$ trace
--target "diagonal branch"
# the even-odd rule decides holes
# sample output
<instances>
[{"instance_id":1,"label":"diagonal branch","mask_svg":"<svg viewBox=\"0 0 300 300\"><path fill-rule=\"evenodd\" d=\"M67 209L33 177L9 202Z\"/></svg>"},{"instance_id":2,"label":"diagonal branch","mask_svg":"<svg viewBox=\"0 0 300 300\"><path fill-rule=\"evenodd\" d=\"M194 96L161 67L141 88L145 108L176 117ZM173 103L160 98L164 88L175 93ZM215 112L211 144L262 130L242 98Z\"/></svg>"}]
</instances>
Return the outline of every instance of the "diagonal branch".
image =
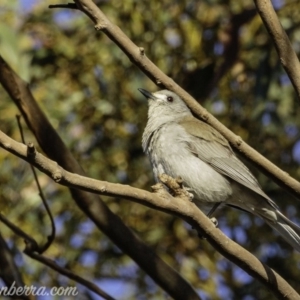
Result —
<instances>
[{"instance_id":1,"label":"diagonal branch","mask_svg":"<svg viewBox=\"0 0 300 300\"><path fill-rule=\"evenodd\" d=\"M175 299L184 299L199 300L200 297L187 281L181 277L178 273L167 264L133 233L122 221L118 216L114 214L98 196L80 190L70 189L73 198L81 210L94 222L96 226L108 236L121 250L132 258L157 284ZM6 63L0 55L0 82L18 107L27 125L34 134L40 146L49 157L56 161L67 170L75 173L85 175L81 167L61 139L39 107L32 95L27 83L20 78Z\"/></svg>"},{"instance_id":2,"label":"diagonal branch","mask_svg":"<svg viewBox=\"0 0 300 300\"><path fill-rule=\"evenodd\" d=\"M139 67L141 71L145 73L151 80L159 86L166 88L176 93L182 98L197 117L205 121L221 133L241 155L250 161L265 174L273 180L280 186L299 199L300 199L300 183L296 180L289 176L289 174L283 171L251 147L221 123L204 108L192 97L178 85L169 77L165 74L149 59L147 57L143 48L139 47L132 42L119 27L113 24L95 4L90 0L74 0L80 10L82 10L96 24L95 28L104 32L111 40L117 44L120 49L124 52L133 63Z\"/></svg>"},{"instance_id":3,"label":"diagonal branch","mask_svg":"<svg viewBox=\"0 0 300 300\"><path fill-rule=\"evenodd\" d=\"M50 235L47 236L47 242L42 246L38 246L39 250L38 253L42 253L46 251L50 246L54 240L56 231L54 219L51 211L44 194L38 179L38 177L35 170L33 166L31 164L31 168L39 193L40 197L44 206L48 216L49 216L51 227L52 230ZM25 139L22 126L21 123L21 119L20 115L17 115L17 120L22 142L25 144Z\"/></svg>"},{"instance_id":4,"label":"diagonal branch","mask_svg":"<svg viewBox=\"0 0 300 300\"><path fill-rule=\"evenodd\" d=\"M80 189L97 194L116 197L121 197L176 216L181 218L187 222L194 228L224 256L236 264L267 287L280 299L299 300L300 296L284 279L273 270L260 262L257 258L239 245L227 237L218 229L213 224L194 204L185 197L172 197L161 185L155 188L156 192L152 193L129 186L125 185L111 183L104 181L97 180L72 173L64 169L55 162L47 158L38 152L31 146L30 148L13 140L0 131L0 147L30 163L41 171L49 176L56 182L74 189ZM29 157L28 153L31 153Z\"/></svg>"},{"instance_id":5,"label":"diagonal branch","mask_svg":"<svg viewBox=\"0 0 300 300\"><path fill-rule=\"evenodd\" d=\"M91 291L100 296L104 299L109 300L116 300L116 299L112 297L103 290L98 287L97 285L90 281L89 281L66 268L62 267L55 262L55 261L37 253L26 249L23 251L31 258L36 260L52 269L65 276L75 281L89 289ZM77 296L78 293L76 289L75 290L73 286L73 290L74 295L72 296Z\"/></svg>"},{"instance_id":6,"label":"diagonal branch","mask_svg":"<svg viewBox=\"0 0 300 300\"><path fill-rule=\"evenodd\" d=\"M28 235L25 231L14 224L7 219L4 215L0 213L0 218L1 222L11 229L14 233L23 238L26 245L24 252L30 257L38 261L62 274L71 279L81 284L105 299L114 300L113 298L93 283L89 281L69 270L65 268L60 266L54 261L40 254L44 251L43 247L39 247L35 239ZM5 260L6 253L3 251L3 247L7 252L9 248L5 249L5 243L0 234L0 263L3 268L4 266L4 272L9 270L9 272L13 273L13 266L11 261L9 267L5 268L8 264ZM16 285L20 285L18 281ZM1 272L0 270L0 275L2 275ZM7 283L4 278L5 283ZM21 286L25 285L23 284Z\"/></svg>"},{"instance_id":7,"label":"diagonal branch","mask_svg":"<svg viewBox=\"0 0 300 300\"><path fill-rule=\"evenodd\" d=\"M9 248L6 242L0 232L0 263L1 267L0 272L0 276L3 281L8 289L9 291L10 287L14 287L14 289L10 295L12 297L18 297L18 299L27 300L33 300L34 298L30 295L21 295L15 292L18 288L22 289L23 286L24 288L24 283L22 277L18 268L14 260L12 252ZM0 293L1 296L3 293L1 295L1 290Z\"/></svg>"},{"instance_id":8,"label":"diagonal branch","mask_svg":"<svg viewBox=\"0 0 300 300\"><path fill-rule=\"evenodd\" d=\"M254 0L257 10L273 41L279 57L280 61L288 75L290 79L299 98L300 98L300 64L297 56L288 37L281 24L277 16L272 4L270 0Z\"/></svg>"}]
</instances>

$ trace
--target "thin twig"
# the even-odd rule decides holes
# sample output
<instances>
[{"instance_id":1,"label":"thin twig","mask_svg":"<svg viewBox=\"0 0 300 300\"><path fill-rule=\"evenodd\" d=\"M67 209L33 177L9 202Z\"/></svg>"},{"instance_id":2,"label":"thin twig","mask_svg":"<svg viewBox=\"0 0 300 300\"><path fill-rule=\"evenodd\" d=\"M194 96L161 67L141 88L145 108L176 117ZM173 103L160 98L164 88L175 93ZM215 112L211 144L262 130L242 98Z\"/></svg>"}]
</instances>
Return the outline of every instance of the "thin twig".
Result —
<instances>
[{"instance_id":1,"label":"thin twig","mask_svg":"<svg viewBox=\"0 0 300 300\"><path fill-rule=\"evenodd\" d=\"M56 182L63 185L78 189L82 189L89 192L114 197L119 197L142 204L161 211L178 216L187 222L200 233L199 234L205 238L224 256L239 266L249 274L257 279L271 290L277 297L291 300L300 299L300 297L294 289L278 274L267 266L263 264L253 255L236 243L228 238L218 229L213 224L196 206L196 205L188 200L184 200L179 197L172 197L162 186L160 189L156 188L156 193L152 193L129 186L102 181L78 175L67 171L54 162L36 151L35 157L28 157L27 152L27 146L17 142L10 138L0 131L0 147L32 164L41 171L49 176Z\"/></svg>"},{"instance_id":2,"label":"thin twig","mask_svg":"<svg viewBox=\"0 0 300 300\"><path fill-rule=\"evenodd\" d=\"M20 228L11 222L1 213L0 214L0 220L9 228L16 234L21 237L26 241L32 245L31 249L32 248L35 251L39 249L37 242L30 236L26 233Z\"/></svg>"},{"instance_id":3,"label":"thin twig","mask_svg":"<svg viewBox=\"0 0 300 300\"><path fill-rule=\"evenodd\" d=\"M58 8L63 8L74 9L78 9L77 5L73 3L68 3L66 4L56 4L47 6L51 9Z\"/></svg>"},{"instance_id":4,"label":"thin twig","mask_svg":"<svg viewBox=\"0 0 300 300\"><path fill-rule=\"evenodd\" d=\"M86 287L93 292L105 299L110 300L114 300L116 299L112 297L93 283L87 280L65 268L60 266L54 261L46 257L30 251L26 249L23 251L30 257L38 261L54 270L63 275L81 284ZM73 295L76 296L78 295Z\"/></svg>"},{"instance_id":5,"label":"thin twig","mask_svg":"<svg viewBox=\"0 0 300 300\"><path fill-rule=\"evenodd\" d=\"M290 79L299 98L300 98L300 65L299 60L288 37L279 20L274 9L272 4L270 0L254 0L257 10L273 41L281 63L288 75Z\"/></svg>"},{"instance_id":6,"label":"thin twig","mask_svg":"<svg viewBox=\"0 0 300 300\"><path fill-rule=\"evenodd\" d=\"M34 168L31 164L30 166L39 192L39 195L42 201L48 215L50 219L51 225L51 234L47 236L47 241L43 246L39 245L37 252L41 254L42 253L46 251L50 246L54 240L55 238L56 229L54 219L49 206L47 202L39 182L38 177ZM18 115L16 116L19 129L21 136L22 141L25 145L25 139L20 119L21 117L22 116Z\"/></svg>"},{"instance_id":7,"label":"thin twig","mask_svg":"<svg viewBox=\"0 0 300 300\"><path fill-rule=\"evenodd\" d=\"M209 124L221 133L241 155L251 162L265 174L273 180L280 186L299 199L300 199L300 183L285 172L272 163L242 140L241 137L236 135L221 123L204 108L200 104L169 77L160 70L147 56L143 48L136 45L131 41L121 29L110 21L101 10L97 7L93 1L89 0L74 0L78 8L86 14L95 24L96 30L100 30L108 36L128 57L143 72L156 84L160 87L168 89L176 93L181 97L196 116Z\"/></svg>"},{"instance_id":8,"label":"thin twig","mask_svg":"<svg viewBox=\"0 0 300 300\"><path fill-rule=\"evenodd\" d=\"M14 252L8 246L1 234L0 235L0 267L1 265L0 272L1 279L7 287L2 286L0 290L0 297L5 297L6 291L10 291L10 299L29 300L34 300L32 292L24 293L20 294L18 291L22 290L25 285L20 272L19 268L16 264L14 260Z\"/></svg>"},{"instance_id":9,"label":"thin twig","mask_svg":"<svg viewBox=\"0 0 300 300\"><path fill-rule=\"evenodd\" d=\"M15 225L11 222L4 216L0 212L0 220L16 234L21 237L25 240L26 248L25 246L24 253L30 257L41 262L46 265L60 273L77 282L85 286L105 299L114 300L114 299L94 284L91 282L81 277L67 269L59 266L54 261L39 254L39 248L37 242L30 236L20 228Z\"/></svg>"},{"instance_id":10,"label":"thin twig","mask_svg":"<svg viewBox=\"0 0 300 300\"><path fill-rule=\"evenodd\" d=\"M96 195L82 191L83 190L70 189L70 192L76 204L101 231L105 234L125 253L130 257L165 291L172 297L177 300L185 299L188 300L200 300L201 298L189 283L176 271L165 262L148 246L124 224L122 220L108 208L106 204ZM17 75L0 55L0 81L3 86L19 109L27 125L35 136L40 146L47 156L58 162L62 166L73 173L81 174L85 174L78 162L59 136L36 102L29 88L28 84Z\"/></svg>"}]
</instances>

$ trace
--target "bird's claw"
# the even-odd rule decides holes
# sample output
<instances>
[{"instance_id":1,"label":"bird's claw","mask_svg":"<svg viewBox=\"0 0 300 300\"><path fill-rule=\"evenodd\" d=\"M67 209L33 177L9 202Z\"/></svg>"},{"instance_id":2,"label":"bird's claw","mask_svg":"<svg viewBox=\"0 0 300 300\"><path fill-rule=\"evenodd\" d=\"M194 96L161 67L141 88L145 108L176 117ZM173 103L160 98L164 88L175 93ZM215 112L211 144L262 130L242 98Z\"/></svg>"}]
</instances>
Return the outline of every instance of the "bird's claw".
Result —
<instances>
[{"instance_id":1,"label":"bird's claw","mask_svg":"<svg viewBox=\"0 0 300 300\"><path fill-rule=\"evenodd\" d=\"M213 218L210 218L211 222L215 225L216 229L218 226L218 221L215 217L211 217Z\"/></svg>"}]
</instances>

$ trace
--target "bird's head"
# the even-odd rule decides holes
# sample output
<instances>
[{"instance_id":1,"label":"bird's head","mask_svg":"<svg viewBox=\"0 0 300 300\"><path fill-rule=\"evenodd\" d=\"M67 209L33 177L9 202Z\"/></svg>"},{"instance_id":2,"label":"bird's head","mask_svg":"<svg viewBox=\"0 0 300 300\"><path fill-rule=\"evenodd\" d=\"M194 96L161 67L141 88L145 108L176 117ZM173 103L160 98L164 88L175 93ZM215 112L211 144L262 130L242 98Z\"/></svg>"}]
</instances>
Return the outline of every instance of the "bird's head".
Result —
<instances>
[{"instance_id":1,"label":"bird's head","mask_svg":"<svg viewBox=\"0 0 300 300\"><path fill-rule=\"evenodd\" d=\"M192 113L191 112L182 99L175 93L168 90L163 90L153 93L151 93L143 89L138 89L148 100L149 110L148 114L149 118L154 118L158 117L163 118L176 118L187 115Z\"/></svg>"}]
</instances>

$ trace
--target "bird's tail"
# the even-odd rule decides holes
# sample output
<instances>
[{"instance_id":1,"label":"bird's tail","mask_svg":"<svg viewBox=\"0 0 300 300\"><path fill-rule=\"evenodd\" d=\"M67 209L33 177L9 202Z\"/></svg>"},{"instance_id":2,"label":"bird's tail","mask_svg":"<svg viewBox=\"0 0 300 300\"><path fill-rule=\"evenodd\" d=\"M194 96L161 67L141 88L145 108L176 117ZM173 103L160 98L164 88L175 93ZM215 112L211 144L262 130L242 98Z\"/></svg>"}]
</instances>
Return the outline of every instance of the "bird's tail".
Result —
<instances>
[{"instance_id":1,"label":"bird's tail","mask_svg":"<svg viewBox=\"0 0 300 300\"><path fill-rule=\"evenodd\" d=\"M300 252L300 227L299 227L282 214L280 211L276 210L277 221L270 221L270 220L263 217L265 221L281 235L293 248L299 252Z\"/></svg>"}]
</instances>

